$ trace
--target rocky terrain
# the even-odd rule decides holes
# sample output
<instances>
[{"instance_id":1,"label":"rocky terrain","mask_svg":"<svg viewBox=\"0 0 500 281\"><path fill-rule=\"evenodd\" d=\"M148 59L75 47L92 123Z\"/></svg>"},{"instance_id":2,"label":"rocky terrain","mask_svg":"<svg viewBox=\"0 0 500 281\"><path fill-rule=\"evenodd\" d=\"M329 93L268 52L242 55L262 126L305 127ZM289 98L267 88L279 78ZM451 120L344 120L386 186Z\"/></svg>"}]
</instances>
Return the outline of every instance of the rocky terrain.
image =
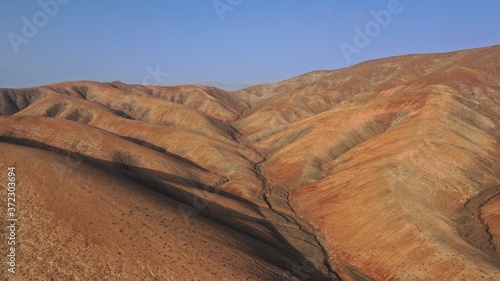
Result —
<instances>
[{"instance_id":1,"label":"rocky terrain","mask_svg":"<svg viewBox=\"0 0 500 281\"><path fill-rule=\"evenodd\" d=\"M0 89L0 183L7 190L8 167L15 167L16 180L17 240L16 274L1 271L8 280L27 280L34 278L61 280L317 280L500 280L500 46L441 54L409 55L365 62L340 70L311 72L285 81L229 92L213 87L183 85L171 87L130 85L117 81L108 83L76 81L22 89ZM7 242L8 228L1 228L2 241ZM6 253L9 248L4 242L1 250Z\"/></svg>"}]
</instances>

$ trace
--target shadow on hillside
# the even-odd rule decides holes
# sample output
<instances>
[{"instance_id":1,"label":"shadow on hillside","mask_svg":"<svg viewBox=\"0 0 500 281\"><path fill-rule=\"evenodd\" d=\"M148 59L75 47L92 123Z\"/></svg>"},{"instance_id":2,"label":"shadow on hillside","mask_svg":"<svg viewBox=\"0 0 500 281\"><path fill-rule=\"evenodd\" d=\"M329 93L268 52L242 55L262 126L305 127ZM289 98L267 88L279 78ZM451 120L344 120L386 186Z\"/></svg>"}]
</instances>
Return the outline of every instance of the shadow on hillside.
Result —
<instances>
[{"instance_id":1,"label":"shadow on hillside","mask_svg":"<svg viewBox=\"0 0 500 281\"><path fill-rule=\"evenodd\" d=\"M265 220L262 214L263 208L251 201L214 187L208 186L199 182L174 175L127 164L123 162L114 162L102 160L78 153L73 152L32 140L6 136L0 136L0 142L3 142L45 150L68 156L95 167L105 172L127 178L145 187L175 200L191 209L196 215L200 215L221 224L249 237L255 241L252 248L240 249L255 258L266 261L285 270L300 280L337 280L333 277L329 277L326 273L310 263L306 257L289 242L272 222ZM219 203L214 200L209 201L199 194L202 190L218 197L219 201L230 200L238 202L246 208L244 213L240 210L235 209ZM195 202L206 202L204 208L199 208ZM275 275L272 280L284 280ZM180 158L190 162L176 154L176 158ZM249 212L256 216L244 214Z\"/></svg>"}]
</instances>

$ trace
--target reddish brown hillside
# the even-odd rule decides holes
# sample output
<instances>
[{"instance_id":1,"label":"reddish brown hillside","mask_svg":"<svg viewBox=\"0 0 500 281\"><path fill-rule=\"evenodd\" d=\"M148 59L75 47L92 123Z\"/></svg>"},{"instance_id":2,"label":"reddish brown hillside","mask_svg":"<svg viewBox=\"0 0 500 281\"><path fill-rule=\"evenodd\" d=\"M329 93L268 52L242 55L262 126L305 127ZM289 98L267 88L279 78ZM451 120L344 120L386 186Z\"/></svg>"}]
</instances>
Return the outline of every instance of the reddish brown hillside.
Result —
<instances>
[{"instance_id":1,"label":"reddish brown hillside","mask_svg":"<svg viewBox=\"0 0 500 281\"><path fill-rule=\"evenodd\" d=\"M25 89L0 89L0 178L7 179L7 167L16 166L18 213L18 272L14 280L34 278L74 279L117 278L121 280L500 280L500 46L442 54L412 55L370 61L340 70L311 72L279 83L256 86L234 92L203 86L161 87L85 81L61 83Z\"/></svg>"},{"instance_id":2,"label":"reddish brown hillside","mask_svg":"<svg viewBox=\"0 0 500 281\"><path fill-rule=\"evenodd\" d=\"M269 183L268 196L273 196L273 186L289 190L292 206L302 218L313 224L329 251L331 262L344 279L356 278L352 272L359 272L377 280L403 279L496 280L500 277L500 256L498 252L497 199L500 191L500 47L493 47L445 54L407 56L367 62L342 70L314 73L257 89L265 95L244 89L255 96L251 109L233 124L244 134L241 139L266 157L262 171Z\"/></svg>"}]
</instances>

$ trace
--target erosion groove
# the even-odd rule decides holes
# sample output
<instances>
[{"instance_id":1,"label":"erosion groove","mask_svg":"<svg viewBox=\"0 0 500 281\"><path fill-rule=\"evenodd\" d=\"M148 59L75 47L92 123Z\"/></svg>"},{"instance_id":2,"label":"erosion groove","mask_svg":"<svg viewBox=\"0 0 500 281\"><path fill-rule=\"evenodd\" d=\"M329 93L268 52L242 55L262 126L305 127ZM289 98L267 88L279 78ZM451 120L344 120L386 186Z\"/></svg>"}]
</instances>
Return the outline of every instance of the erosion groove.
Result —
<instances>
[{"instance_id":1,"label":"erosion groove","mask_svg":"<svg viewBox=\"0 0 500 281\"><path fill-rule=\"evenodd\" d=\"M327 252L315 234L305 230L301 223L298 222L298 216L289 202L289 192L286 187L280 187L278 192L273 192L275 189L268 181L262 170L262 165L267 161L266 157L258 152L253 147L247 147L263 158L253 165L253 170L257 179L261 182L263 193L262 197L268 208L274 214L280 217L291 224L282 224L275 219L268 217L265 218L274 223L278 232L285 233L284 235L290 244L302 253L312 253L311 256L304 257L299 266L294 268L293 272L298 275L303 280L316 280L314 277L314 271L319 271L327 274L329 280L342 280L337 273L332 270ZM294 235L295 230L301 233L308 237L306 239L299 237L302 235ZM244 111L231 122L237 122L245 112ZM240 146L244 144L240 140ZM321 280L328 280L323 278Z\"/></svg>"},{"instance_id":2,"label":"erosion groove","mask_svg":"<svg viewBox=\"0 0 500 281\"><path fill-rule=\"evenodd\" d=\"M298 217L288 201L289 192L286 190L281 190L280 194L276 194L272 185L270 185L262 171L261 166L266 160L265 159L255 165L255 172L257 176L262 183L264 193L263 198L270 211L292 224L284 224L276 223L277 230L284 233L290 244L296 247L303 253L313 254L304 258L299 268L295 268L294 273L300 274L301 280L316 280L310 275L314 269L327 273L330 280L341 280L338 275L331 268L326 250L323 247L315 234L305 230L301 223L298 222ZM269 217L268 217L269 221L278 221ZM300 232L300 235L295 235L294 232ZM286 197L282 195L286 192ZM284 211L290 211L285 214ZM305 236L307 238L301 238Z\"/></svg>"},{"instance_id":3,"label":"erosion groove","mask_svg":"<svg viewBox=\"0 0 500 281\"><path fill-rule=\"evenodd\" d=\"M496 239L484 219L482 213L483 208L494 198L500 195L500 186L494 186L483 191L475 197L467 199L464 205L464 210L466 211L462 220L464 223L459 226L460 231L466 234L465 237L466 241L475 247L486 253L490 256L494 263L500 266L500 254L496 249L495 241ZM478 238L478 236L483 236L483 238Z\"/></svg>"}]
</instances>

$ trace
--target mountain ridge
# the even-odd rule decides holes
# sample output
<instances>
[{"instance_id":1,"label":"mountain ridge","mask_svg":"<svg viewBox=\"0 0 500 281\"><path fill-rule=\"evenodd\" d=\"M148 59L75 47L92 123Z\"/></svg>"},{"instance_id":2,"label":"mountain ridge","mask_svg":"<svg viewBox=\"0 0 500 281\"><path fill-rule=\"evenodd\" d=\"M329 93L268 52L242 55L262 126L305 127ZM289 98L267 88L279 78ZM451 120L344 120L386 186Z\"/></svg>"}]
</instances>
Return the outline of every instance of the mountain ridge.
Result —
<instances>
[{"instance_id":1,"label":"mountain ridge","mask_svg":"<svg viewBox=\"0 0 500 281\"><path fill-rule=\"evenodd\" d=\"M50 270L59 278L124 275L124 279L209 280L252 278L256 280L364 280L423 279L495 280L500 277L500 226L498 222L500 199L500 45L440 54L407 55L364 62L344 69L314 71L276 83L255 86L231 92L214 87L193 85L159 86L130 85L120 82L73 81L20 89L0 89L0 150L5 159L0 172L3 178L8 164L26 172L19 174L20 198L29 198L27 208L60 228L59 240L68 242L71 236L79 237L74 255L85 253L86 259L74 259L52 241L44 249L24 231L19 236L31 253L24 252L20 264L20 278L34 275L46 276ZM25 220L42 238L52 232L32 218ZM94 206L109 215L110 219L96 217L88 206ZM36 262L41 256L52 261L51 266L43 270ZM88 218L72 211L64 214L69 206L86 211ZM118 246L120 252L101 253L99 249ZM59 247L59 256L51 258L49 247ZM135 264L135 257L142 254L148 257L144 263ZM64 265L85 270L72 273L64 270ZM173 251L154 252L162 244ZM148 235L138 233L142 226L149 230ZM142 239L148 243L145 247L136 248ZM168 241L185 241L175 247ZM93 221L102 222L105 232ZM44 157L53 164L42 165ZM212 256L216 261L204 264ZM168 228L167 219L176 229ZM59 185L54 195L49 191Z\"/></svg>"}]
</instances>

